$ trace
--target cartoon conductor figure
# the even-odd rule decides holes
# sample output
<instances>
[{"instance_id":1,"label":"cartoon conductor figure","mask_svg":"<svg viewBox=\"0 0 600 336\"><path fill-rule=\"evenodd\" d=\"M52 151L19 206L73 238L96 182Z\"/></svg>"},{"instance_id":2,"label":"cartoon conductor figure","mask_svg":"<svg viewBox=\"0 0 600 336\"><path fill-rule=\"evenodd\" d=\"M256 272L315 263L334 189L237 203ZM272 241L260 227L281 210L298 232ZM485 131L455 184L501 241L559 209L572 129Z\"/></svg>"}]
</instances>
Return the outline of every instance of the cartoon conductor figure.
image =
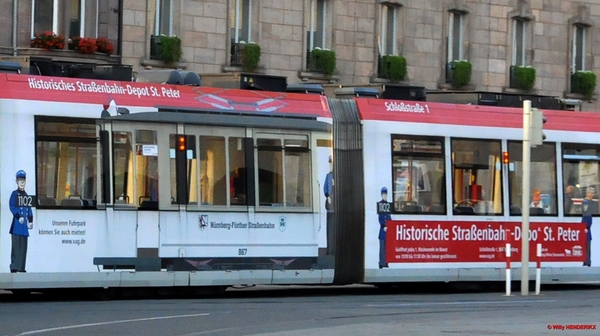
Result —
<instances>
[{"instance_id":1,"label":"cartoon conductor figure","mask_svg":"<svg viewBox=\"0 0 600 336\"><path fill-rule=\"evenodd\" d=\"M597 208L594 207L594 203L595 189L589 186L586 190L586 196L582 203L582 223L585 223L586 227L585 231L586 233L586 259L582 266L591 267L591 244L592 236L591 232L592 220L592 215L597 212Z\"/></svg>"},{"instance_id":2,"label":"cartoon conductor figure","mask_svg":"<svg viewBox=\"0 0 600 336\"><path fill-rule=\"evenodd\" d=\"M333 204L334 188L333 165L333 160L331 154L328 159L329 165L329 171L326 176L324 184L324 194L326 198L325 206L327 213L326 221L327 227L326 233L327 237L327 254L333 255L335 250L335 246L333 212Z\"/></svg>"},{"instance_id":3,"label":"cartoon conductor figure","mask_svg":"<svg viewBox=\"0 0 600 336\"><path fill-rule=\"evenodd\" d=\"M10 197L9 202L10 209L13 216L9 232L12 236L12 244L10 269L11 273L21 272L25 272L26 259L29 231L33 226L33 214L31 208L31 202L25 190L26 182L26 172L20 169L16 174L16 179L17 189L13 191Z\"/></svg>"},{"instance_id":4,"label":"cartoon conductor figure","mask_svg":"<svg viewBox=\"0 0 600 336\"><path fill-rule=\"evenodd\" d=\"M381 200L377 204L377 210L380 227L378 238L379 240L379 267L380 269L389 267L386 258L386 243L387 221L391 220L391 203L387 201L387 197L388 191L386 187L382 187L381 190Z\"/></svg>"}]
</instances>

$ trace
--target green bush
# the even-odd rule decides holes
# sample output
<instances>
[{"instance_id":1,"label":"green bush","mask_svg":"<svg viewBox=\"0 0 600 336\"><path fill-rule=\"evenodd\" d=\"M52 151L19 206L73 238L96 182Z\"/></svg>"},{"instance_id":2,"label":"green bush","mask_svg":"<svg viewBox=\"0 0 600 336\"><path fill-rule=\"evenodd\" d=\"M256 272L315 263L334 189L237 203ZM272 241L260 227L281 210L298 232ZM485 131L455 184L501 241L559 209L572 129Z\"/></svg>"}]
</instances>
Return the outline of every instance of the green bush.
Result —
<instances>
[{"instance_id":1,"label":"green bush","mask_svg":"<svg viewBox=\"0 0 600 336\"><path fill-rule=\"evenodd\" d=\"M160 43L160 59L167 63L179 62L181 58L182 54L181 43L181 39L176 36L161 36Z\"/></svg>"},{"instance_id":2,"label":"green bush","mask_svg":"<svg viewBox=\"0 0 600 336\"><path fill-rule=\"evenodd\" d=\"M515 66L514 71L515 80L515 84L516 88L527 91L530 91L534 87L536 78L536 70L529 66Z\"/></svg>"},{"instance_id":3,"label":"green bush","mask_svg":"<svg viewBox=\"0 0 600 336\"><path fill-rule=\"evenodd\" d=\"M402 80L406 77L407 73L407 63L405 57L401 56L390 55L382 56L381 64L381 68L379 72L379 76L383 78L387 78L393 82L398 82Z\"/></svg>"},{"instance_id":4,"label":"green bush","mask_svg":"<svg viewBox=\"0 0 600 336\"><path fill-rule=\"evenodd\" d=\"M334 51L323 49L314 49L310 52L309 65L309 69L321 72L326 75L331 76L335 72L336 66L336 55Z\"/></svg>"},{"instance_id":5,"label":"green bush","mask_svg":"<svg viewBox=\"0 0 600 336\"><path fill-rule=\"evenodd\" d=\"M453 63L452 86L455 88L460 88L466 85L470 82L472 71L472 67L471 63L465 60L458 61L454 61Z\"/></svg>"},{"instance_id":6,"label":"green bush","mask_svg":"<svg viewBox=\"0 0 600 336\"><path fill-rule=\"evenodd\" d=\"M572 74L571 83L571 91L575 93L579 93L584 95L587 100L591 99L596 87L596 73L589 71L578 71Z\"/></svg>"},{"instance_id":7,"label":"green bush","mask_svg":"<svg viewBox=\"0 0 600 336\"><path fill-rule=\"evenodd\" d=\"M261 49L259 45L254 43L249 43L244 45L242 53L242 67L245 71L249 71L253 72L257 69L260 61L261 55Z\"/></svg>"}]
</instances>

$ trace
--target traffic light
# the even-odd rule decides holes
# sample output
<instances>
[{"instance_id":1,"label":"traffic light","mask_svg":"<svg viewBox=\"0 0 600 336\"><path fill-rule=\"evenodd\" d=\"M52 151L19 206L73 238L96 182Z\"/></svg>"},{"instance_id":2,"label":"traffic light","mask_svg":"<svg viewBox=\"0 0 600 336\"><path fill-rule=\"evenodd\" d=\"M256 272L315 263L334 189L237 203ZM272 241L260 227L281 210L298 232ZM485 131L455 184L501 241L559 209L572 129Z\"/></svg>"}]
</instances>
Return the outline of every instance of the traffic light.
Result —
<instances>
[{"instance_id":1,"label":"traffic light","mask_svg":"<svg viewBox=\"0 0 600 336\"><path fill-rule=\"evenodd\" d=\"M186 141L185 136L181 135L178 138L178 147L179 151L185 151L186 149Z\"/></svg>"},{"instance_id":2,"label":"traffic light","mask_svg":"<svg viewBox=\"0 0 600 336\"><path fill-rule=\"evenodd\" d=\"M188 171L186 135L180 134L176 136L176 143L177 150L175 151L176 181L176 186L177 204L187 204L189 192L188 187L188 179L187 181L189 175Z\"/></svg>"},{"instance_id":3,"label":"traffic light","mask_svg":"<svg viewBox=\"0 0 600 336\"><path fill-rule=\"evenodd\" d=\"M531 130L530 134L531 140L531 147L535 147L538 145L542 145L546 137L543 131L543 124L547 121L542 112L535 108L531 108Z\"/></svg>"}]
</instances>

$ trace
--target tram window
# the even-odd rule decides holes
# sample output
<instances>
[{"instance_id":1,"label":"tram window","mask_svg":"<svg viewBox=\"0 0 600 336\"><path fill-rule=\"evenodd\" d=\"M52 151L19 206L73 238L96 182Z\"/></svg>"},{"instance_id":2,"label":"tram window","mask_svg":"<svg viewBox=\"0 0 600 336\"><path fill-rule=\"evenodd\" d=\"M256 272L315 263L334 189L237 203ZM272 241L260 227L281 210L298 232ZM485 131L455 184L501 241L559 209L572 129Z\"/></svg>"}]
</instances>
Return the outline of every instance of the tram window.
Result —
<instances>
[{"instance_id":1,"label":"tram window","mask_svg":"<svg viewBox=\"0 0 600 336\"><path fill-rule=\"evenodd\" d=\"M563 174L564 212L565 216L581 216L583 200L586 196L588 190L594 191L591 195L593 199L591 212L595 215L599 214L598 198L599 178L600 146L588 144L562 144Z\"/></svg>"},{"instance_id":2,"label":"tram window","mask_svg":"<svg viewBox=\"0 0 600 336\"><path fill-rule=\"evenodd\" d=\"M158 209L159 194L158 192L159 182L158 159L158 155L157 132L153 130L135 130L135 137L135 189L137 206L144 209Z\"/></svg>"},{"instance_id":3,"label":"tram window","mask_svg":"<svg viewBox=\"0 0 600 336\"><path fill-rule=\"evenodd\" d=\"M530 215L557 215L556 169L556 151L555 144L546 143L531 149L531 164L530 168L531 174L531 183L529 208ZM522 214L522 142L508 142L508 149L510 161L509 166L509 183L510 215L517 216Z\"/></svg>"},{"instance_id":4,"label":"tram window","mask_svg":"<svg viewBox=\"0 0 600 336\"><path fill-rule=\"evenodd\" d=\"M444 161L443 138L425 137L415 137L392 135L392 164L394 212L409 214L427 213L432 214L445 214L445 194Z\"/></svg>"},{"instance_id":5,"label":"tram window","mask_svg":"<svg viewBox=\"0 0 600 336\"><path fill-rule=\"evenodd\" d=\"M502 215L502 205L501 142L493 140L459 140L453 139L451 143L453 171L453 211L455 215Z\"/></svg>"},{"instance_id":6,"label":"tram window","mask_svg":"<svg viewBox=\"0 0 600 336\"><path fill-rule=\"evenodd\" d=\"M311 206L310 197L310 157L307 136L290 136L282 135L277 138L260 138L256 140L257 146L258 176L258 197L260 206L299 207L307 207Z\"/></svg>"},{"instance_id":7,"label":"tram window","mask_svg":"<svg viewBox=\"0 0 600 336\"><path fill-rule=\"evenodd\" d=\"M37 181L36 192L38 196L38 207L96 208L98 194L96 179L98 175L97 157L98 153L97 138L97 126L93 124L74 122L50 122L40 121L36 123L37 155Z\"/></svg>"},{"instance_id":8,"label":"tram window","mask_svg":"<svg viewBox=\"0 0 600 336\"><path fill-rule=\"evenodd\" d=\"M230 205L247 205L246 175L246 167L244 153L244 139L237 137L231 137L228 139L229 161L229 179L230 183L229 188Z\"/></svg>"},{"instance_id":9,"label":"tram window","mask_svg":"<svg viewBox=\"0 0 600 336\"><path fill-rule=\"evenodd\" d=\"M282 159L283 153L280 139L257 139L258 183L258 189L259 193L258 197L260 206L284 206L283 180L283 164Z\"/></svg>"},{"instance_id":10,"label":"tram window","mask_svg":"<svg viewBox=\"0 0 600 336\"><path fill-rule=\"evenodd\" d=\"M284 139L285 167L284 175L285 185L285 200L286 206L301 207L305 207L310 205L310 161L307 140L302 140Z\"/></svg>"},{"instance_id":11,"label":"tram window","mask_svg":"<svg viewBox=\"0 0 600 336\"><path fill-rule=\"evenodd\" d=\"M200 156L200 177L201 201L203 205L227 205L226 170L225 138L213 136L200 136L200 144L199 148Z\"/></svg>"},{"instance_id":12,"label":"tram window","mask_svg":"<svg viewBox=\"0 0 600 336\"><path fill-rule=\"evenodd\" d=\"M113 134L113 162L114 178L113 182L114 194L114 200L115 204L135 204L134 196L133 171L133 163L132 134L129 132L121 132L115 131Z\"/></svg>"},{"instance_id":13,"label":"tram window","mask_svg":"<svg viewBox=\"0 0 600 336\"><path fill-rule=\"evenodd\" d=\"M198 163L196 151L196 137L192 135L185 135L185 147L187 160L186 169L187 173L186 176L188 195L188 204L198 204ZM178 143L178 135L174 134L170 134L169 139L170 147L170 174L171 196L171 203L173 204L177 203L177 190L176 167L176 154Z\"/></svg>"}]
</instances>

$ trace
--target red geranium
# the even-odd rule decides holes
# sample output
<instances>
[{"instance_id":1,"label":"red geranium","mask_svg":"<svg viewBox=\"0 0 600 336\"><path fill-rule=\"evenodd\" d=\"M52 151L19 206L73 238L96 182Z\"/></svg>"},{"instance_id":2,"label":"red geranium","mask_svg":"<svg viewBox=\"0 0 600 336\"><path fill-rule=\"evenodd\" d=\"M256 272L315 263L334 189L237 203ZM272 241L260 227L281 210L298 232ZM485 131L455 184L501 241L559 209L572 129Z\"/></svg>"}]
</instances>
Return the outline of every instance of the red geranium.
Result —
<instances>
[{"instance_id":1,"label":"red geranium","mask_svg":"<svg viewBox=\"0 0 600 336\"><path fill-rule=\"evenodd\" d=\"M54 49L64 49L65 40L63 36L48 31L43 33L39 33L35 35L34 39L31 40L31 47L42 48L47 50Z\"/></svg>"},{"instance_id":2,"label":"red geranium","mask_svg":"<svg viewBox=\"0 0 600 336\"><path fill-rule=\"evenodd\" d=\"M114 47L112 43L106 38L105 37L101 37L96 40L97 50L97 51L101 53L112 54L114 51Z\"/></svg>"},{"instance_id":3,"label":"red geranium","mask_svg":"<svg viewBox=\"0 0 600 336\"><path fill-rule=\"evenodd\" d=\"M96 39L90 38L82 38L78 41L80 42L75 46L75 50L81 53L90 54L94 53L97 50Z\"/></svg>"}]
</instances>

